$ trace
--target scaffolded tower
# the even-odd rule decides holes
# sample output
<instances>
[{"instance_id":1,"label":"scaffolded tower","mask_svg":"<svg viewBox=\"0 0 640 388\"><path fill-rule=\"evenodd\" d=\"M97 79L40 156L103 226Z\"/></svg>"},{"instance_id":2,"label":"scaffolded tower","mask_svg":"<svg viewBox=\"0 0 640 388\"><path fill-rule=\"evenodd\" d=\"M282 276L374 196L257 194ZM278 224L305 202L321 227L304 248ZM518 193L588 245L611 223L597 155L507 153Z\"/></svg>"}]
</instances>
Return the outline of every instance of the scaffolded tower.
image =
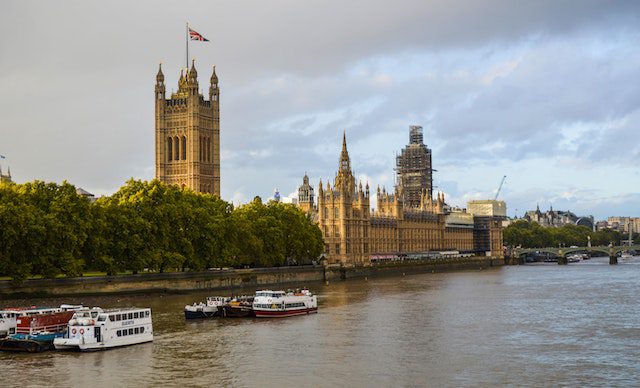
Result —
<instances>
[{"instance_id":1,"label":"scaffolded tower","mask_svg":"<svg viewBox=\"0 0 640 388\"><path fill-rule=\"evenodd\" d=\"M423 134L421 126L413 125L410 128L410 142L401 152L396 158L396 167L398 190L401 194L404 202L404 206L410 208L419 207L424 190L428 193L428 197L432 198L433 191L432 166L432 155L431 150L423 143Z\"/></svg>"}]
</instances>

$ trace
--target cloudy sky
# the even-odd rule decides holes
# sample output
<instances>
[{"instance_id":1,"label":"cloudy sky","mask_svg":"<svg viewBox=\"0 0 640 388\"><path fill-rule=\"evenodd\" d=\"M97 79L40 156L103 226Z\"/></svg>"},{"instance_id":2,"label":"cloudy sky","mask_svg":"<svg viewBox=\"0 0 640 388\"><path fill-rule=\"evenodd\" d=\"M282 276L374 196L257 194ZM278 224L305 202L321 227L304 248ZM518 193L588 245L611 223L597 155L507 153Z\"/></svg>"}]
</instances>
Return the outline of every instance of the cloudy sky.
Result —
<instances>
[{"instance_id":1,"label":"cloudy sky","mask_svg":"<svg viewBox=\"0 0 640 388\"><path fill-rule=\"evenodd\" d=\"M452 205L464 206L468 199L492 198L503 175L508 177L500 197L507 201L509 216L534 207L564 209L601 218L614 215L640 215L640 3L631 1L512 1L298 1L2 1L0 16L0 149L3 171L9 164L15 181L22 182L37 179L70 182L98 194L112 194L127 178L154 178L154 83L159 61L163 63L168 89L177 88L177 77L185 62L185 22L212 41L191 44L203 91L215 63L221 87L222 197L239 203L257 196L270 197L276 187L286 196L299 185L306 170L313 183L335 176L343 133L346 129L352 163L357 175L374 186L393 186L394 155L408 142L408 125L417 124L425 127L425 141L432 150L436 184Z\"/></svg>"}]
</instances>

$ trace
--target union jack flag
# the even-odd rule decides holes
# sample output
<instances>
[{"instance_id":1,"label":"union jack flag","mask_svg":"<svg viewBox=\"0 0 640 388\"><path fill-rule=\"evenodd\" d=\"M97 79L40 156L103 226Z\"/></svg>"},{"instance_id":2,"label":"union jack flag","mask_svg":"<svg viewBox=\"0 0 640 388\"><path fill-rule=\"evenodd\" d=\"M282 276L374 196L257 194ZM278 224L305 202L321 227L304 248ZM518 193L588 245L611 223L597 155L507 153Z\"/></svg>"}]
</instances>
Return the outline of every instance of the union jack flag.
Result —
<instances>
[{"instance_id":1,"label":"union jack flag","mask_svg":"<svg viewBox=\"0 0 640 388\"><path fill-rule=\"evenodd\" d=\"M201 34L190 28L188 28L188 31L190 39L191 40L202 41L207 42L210 41L201 35Z\"/></svg>"}]
</instances>

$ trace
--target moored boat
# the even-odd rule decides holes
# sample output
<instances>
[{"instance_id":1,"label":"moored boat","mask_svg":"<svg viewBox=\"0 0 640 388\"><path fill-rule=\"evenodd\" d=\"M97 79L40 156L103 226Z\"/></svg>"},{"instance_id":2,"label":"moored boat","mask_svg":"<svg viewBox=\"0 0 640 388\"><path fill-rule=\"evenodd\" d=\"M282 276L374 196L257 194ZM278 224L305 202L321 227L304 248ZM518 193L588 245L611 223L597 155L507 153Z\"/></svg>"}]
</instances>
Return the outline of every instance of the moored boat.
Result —
<instances>
[{"instance_id":1,"label":"moored boat","mask_svg":"<svg viewBox=\"0 0 640 388\"><path fill-rule=\"evenodd\" d=\"M206 303L201 302L197 304L195 303L192 305L186 305L184 309L185 319L189 319L210 318L222 315L220 308L227 303L230 299L223 297L207 297Z\"/></svg>"},{"instance_id":2,"label":"moored boat","mask_svg":"<svg viewBox=\"0 0 640 388\"><path fill-rule=\"evenodd\" d=\"M53 340L57 337L64 335L69 319L73 316L74 312L85 308L80 305L63 305L58 308L42 308L22 309L4 310L11 312L6 314L13 317L8 319L15 319L15 329L8 329L13 332L0 341L0 350L7 351L15 351L38 352L49 350L53 348Z\"/></svg>"},{"instance_id":3,"label":"moored boat","mask_svg":"<svg viewBox=\"0 0 640 388\"><path fill-rule=\"evenodd\" d=\"M224 317L251 317L255 315L253 309L253 304L254 296L239 296L233 298L227 303L220 307L221 315Z\"/></svg>"},{"instance_id":4,"label":"moored boat","mask_svg":"<svg viewBox=\"0 0 640 388\"><path fill-rule=\"evenodd\" d=\"M582 255L580 254L571 254L571 255L566 256L567 262L572 263L580 262L582 259Z\"/></svg>"},{"instance_id":5,"label":"moored boat","mask_svg":"<svg viewBox=\"0 0 640 388\"><path fill-rule=\"evenodd\" d=\"M143 343L153 341L153 328L150 308L131 308L104 310L97 307L89 311L78 311L68 323L68 328L64 337L54 339L53 344L57 350L76 350L85 351L100 350Z\"/></svg>"},{"instance_id":6,"label":"moored boat","mask_svg":"<svg viewBox=\"0 0 640 388\"><path fill-rule=\"evenodd\" d=\"M13 308L9 308L4 310L0 310L0 339L5 337L9 335L15 334L17 317L21 309Z\"/></svg>"},{"instance_id":7,"label":"moored boat","mask_svg":"<svg viewBox=\"0 0 640 388\"><path fill-rule=\"evenodd\" d=\"M307 289L303 289L295 292L288 292L267 290L257 291L254 298L253 305L253 309L256 317L264 318L265 317L285 317L317 313L317 297Z\"/></svg>"},{"instance_id":8,"label":"moored boat","mask_svg":"<svg viewBox=\"0 0 640 388\"><path fill-rule=\"evenodd\" d=\"M628 252L624 251L626 252L621 253L621 256L620 256L622 260L631 260L634 256Z\"/></svg>"}]
</instances>

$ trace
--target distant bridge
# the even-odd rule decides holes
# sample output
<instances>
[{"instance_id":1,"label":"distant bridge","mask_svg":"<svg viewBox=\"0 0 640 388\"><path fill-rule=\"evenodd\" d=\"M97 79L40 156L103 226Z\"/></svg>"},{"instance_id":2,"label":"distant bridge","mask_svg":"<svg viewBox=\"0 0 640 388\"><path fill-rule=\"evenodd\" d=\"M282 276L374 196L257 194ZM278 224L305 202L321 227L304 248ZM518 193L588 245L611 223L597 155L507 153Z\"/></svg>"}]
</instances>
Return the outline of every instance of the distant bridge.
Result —
<instances>
[{"instance_id":1,"label":"distant bridge","mask_svg":"<svg viewBox=\"0 0 640 388\"><path fill-rule=\"evenodd\" d=\"M522 256L529 253L547 253L552 254L558 257L558 264L567 264L567 255L574 253L588 253L595 252L602 253L609 256L610 264L617 264L617 254L626 251L640 251L640 245L627 245L625 246L590 246L584 247L538 248L516 248L512 250L512 255L511 264L517 264L522 263Z\"/></svg>"}]
</instances>

